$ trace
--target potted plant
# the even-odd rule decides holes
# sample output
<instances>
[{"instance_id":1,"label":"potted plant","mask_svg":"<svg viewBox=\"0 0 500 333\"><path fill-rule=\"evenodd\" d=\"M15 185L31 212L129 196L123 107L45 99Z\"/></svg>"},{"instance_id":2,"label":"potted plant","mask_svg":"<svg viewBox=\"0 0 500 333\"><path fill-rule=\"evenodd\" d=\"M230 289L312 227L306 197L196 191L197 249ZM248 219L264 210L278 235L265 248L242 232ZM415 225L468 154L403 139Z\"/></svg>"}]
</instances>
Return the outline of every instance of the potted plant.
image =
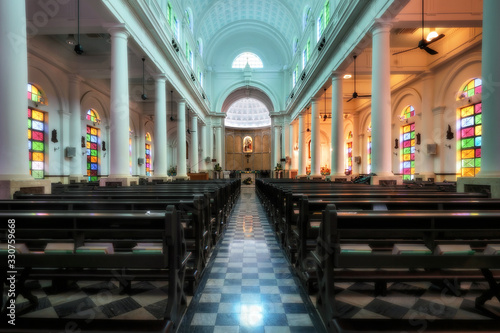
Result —
<instances>
[{"instance_id":1,"label":"potted plant","mask_svg":"<svg viewBox=\"0 0 500 333\"><path fill-rule=\"evenodd\" d=\"M247 177L247 178L243 180L243 183L247 185L253 184L252 183L252 179L251 177Z\"/></svg>"},{"instance_id":2,"label":"potted plant","mask_svg":"<svg viewBox=\"0 0 500 333\"><path fill-rule=\"evenodd\" d=\"M167 176L176 176L177 171L177 167L175 166L171 166L168 170L167 174L169 175Z\"/></svg>"},{"instance_id":3,"label":"potted plant","mask_svg":"<svg viewBox=\"0 0 500 333\"><path fill-rule=\"evenodd\" d=\"M222 169L219 163L216 163L214 167L214 171L219 171L217 172L222 171Z\"/></svg>"},{"instance_id":4,"label":"potted plant","mask_svg":"<svg viewBox=\"0 0 500 333\"><path fill-rule=\"evenodd\" d=\"M277 163L276 168L275 166L275 171L281 171L282 170L282 166L281 163Z\"/></svg>"}]
</instances>

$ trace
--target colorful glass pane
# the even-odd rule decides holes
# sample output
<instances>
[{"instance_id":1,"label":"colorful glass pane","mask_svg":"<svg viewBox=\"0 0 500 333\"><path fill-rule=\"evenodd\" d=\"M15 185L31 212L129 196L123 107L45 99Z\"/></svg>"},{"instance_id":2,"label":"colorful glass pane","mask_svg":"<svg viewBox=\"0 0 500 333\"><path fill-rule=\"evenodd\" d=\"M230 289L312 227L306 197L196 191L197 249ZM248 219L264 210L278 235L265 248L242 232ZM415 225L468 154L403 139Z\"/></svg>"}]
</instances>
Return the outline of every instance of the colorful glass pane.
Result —
<instances>
[{"instance_id":1,"label":"colorful glass pane","mask_svg":"<svg viewBox=\"0 0 500 333\"><path fill-rule=\"evenodd\" d=\"M372 137L370 135L368 138L368 173L371 173L372 152L371 154Z\"/></svg>"},{"instance_id":2,"label":"colorful glass pane","mask_svg":"<svg viewBox=\"0 0 500 333\"><path fill-rule=\"evenodd\" d=\"M28 139L29 161L29 166L30 174L36 179L43 179L45 175L44 174L45 146L44 141L45 137L44 132L44 127L45 113L39 111L28 109ZM39 93L35 86L28 85L28 89L35 93Z\"/></svg>"},{"instance_id":3,"label":"colorful glass pane","mask_svg":"<svg viewBox=\"0 0 500 333\"><path fill-rule=\"evenodd\" d=\"M88 126L87 127L86 143L87 149L87 175L89 181L98 181L99 160L98 155L98 136L99 134L98 129Z\"/></svg>"},{"instance_id":4,"label":"colorful glass pane","mask_svg":"<svg viewBox=\"0 0 500 333\"><path fill-rule=\"evenodd\" d=\"M352 142L348 142L347 145L347 170L348 174L351 174L352 172ZM352 136L352 132L350 132L351 134Z\"/></svg>"},{"instance_id":5,"label":"colorful glass pane","mask_svg":"<svg viewBox=\"0 0 500 333\"><path fill-rule=\"evenodd\" d=\"M474 177L479 172L481 164L480 155L481 157L482 131L482 103L476 103L478 104L468 106L461 109L459 113L460 117L460 132L461 155L460 153L462 171L461 172L462 176L467 177ZM474 96L474 90L481 86L481 79L477 79L469 82L464 90L469 94L471 91Z\"/></svg>"},{"instance_id":6,"label":"colorful glass pane","mask_svg":"<svg viewBox=\"0 0 500 333\"><path fill-rule=\"evenodd\" d=\"M151 145L146 143L145 146L145 150L146 150L145 154L146 160L146 176L151 176L150 162L151 158ZM148 132L146 135L146 139L148 138L148 134L149 136L149 142L151 138L149 134Z\"/></svg>"},{"instance_id":7,"label":"colorful glass pane","mask_svg":"<svg viewBox=\"0 0 500 333\"><path fill-rule=\"evenodd\" d=\"M467 85L466 84L463 90L464 94L463 96L466 97L470 97L476 95L474 94L478 94L482 93L482 80L480 79L471 79L473 80L469 81Z\"/></svg>"},{"instance_id":8,"label":"colorful glass pane","mask_svg":"<svg viewBox=\"0 0 500 333\"><path fill-rule=\"evenodd\" d=\"M415 111L413 106L409 105L410 106L405 107L402 112L400 117L402 120L411 118L412 117L415 115Z\"/></svg>"},{"instance_id":9,"label":"colorful glass pane","mask_svg":"<svg viewBox=\"0 0 500 333\"><path fill-rule=\"evenodd\" d=\"M93 109L89 109L87 112L86 119L94 123L100 123L100 118L97 112ZM91 128L87 130L92 130L92 128ZM94 130L96 130L95 128ZM96 135L95 133L94 135Z\"/></svg>"},{"instance_id":10,"label":"colorful glass pane","mask_svg":"<svg viewBox=\"0 0 500 333\"><path fill-rule=\"evenodd\" d=\"M42 94L42 93L38 88L31 84L27 84L27 96L28 100L30 100L34 102L39 103L43 101ZM29 117L31 117L30 114ZM43 112L42 115L43 117Z\"/></svg>"},{"instance_id":11,"label":"colorful glass pane","mask_svg":"<svg viewBox=\"0 0 500 333\"><path fill-rule=\"evenodd\" d=\"M415 152L415 146L416 142L415 137L415 123L411 123L413 124L406 125L401 128L401 157L402 161L401 166L401 171L404 180L410 180L414 179L415 169L414 170Z\"/></svg>"},{"instance_id":12,"label":"colorful glass pane","mask_svg":"<svg viewBox=\"0 0 500 333\"><path fill-rule=\"evenodd\" d=\"M474 117L471 116L471 117L462 118L461 122L461 126L462 128L472 126L474 125Z\"/></svg>"},{"instance_id":13,"label":"colorful glass pane","mask_svg":"<svg viewBox=\"0 0 500 333\"><path fill-rule=\"evenodd\" d=\"M146 141L152 141L151 136L151 135L148 131L145 136Z\"/></svg>"}]
</instances>

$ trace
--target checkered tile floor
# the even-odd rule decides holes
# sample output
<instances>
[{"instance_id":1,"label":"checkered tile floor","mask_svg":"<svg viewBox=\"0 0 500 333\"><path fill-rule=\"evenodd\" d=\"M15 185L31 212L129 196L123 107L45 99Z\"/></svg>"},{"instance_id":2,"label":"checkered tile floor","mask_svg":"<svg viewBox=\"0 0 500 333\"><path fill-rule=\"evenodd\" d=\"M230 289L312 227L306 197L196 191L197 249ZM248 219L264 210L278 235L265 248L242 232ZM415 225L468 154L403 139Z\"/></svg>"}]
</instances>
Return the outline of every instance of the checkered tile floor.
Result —
<instances>
[{"instance_id":1,"label":"checkered tile floor","mask_svg":"<svg viewBox=\"0 0 500 333\"><path fill-rule=\"evenodd\" d=\"M227 230L220 246L216 251L214 259L207 269L206 276L191 303L178 332L240 332L277 332L324 332L323 328L314 308L305 294L299 287L279 246L262 207L256 198L255 189L242 187L241 197L232 213Z\"/></svg>"}]
</instances>

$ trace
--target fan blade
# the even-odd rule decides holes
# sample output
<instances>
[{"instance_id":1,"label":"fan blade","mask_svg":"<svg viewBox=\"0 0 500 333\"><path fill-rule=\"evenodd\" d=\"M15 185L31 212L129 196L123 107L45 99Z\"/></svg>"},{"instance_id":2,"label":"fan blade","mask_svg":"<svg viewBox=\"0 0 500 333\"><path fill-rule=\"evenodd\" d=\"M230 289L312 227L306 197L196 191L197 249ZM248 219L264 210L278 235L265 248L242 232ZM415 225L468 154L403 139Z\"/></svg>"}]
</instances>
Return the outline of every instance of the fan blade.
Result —
<instances>
[{"instance_id":1,"label":"fan blade","mask_svg":"<svg viewBox=\"0 0 500 333\"><path fill-rule=\"evenodd\" d=\"M427 46L431 44L440 40L446 36L444 34L440 34L440 35L436 37L427 43Z\"/></svg>"},{"instance_id":2,"label":"fan blade","mask_svg":"<svg viewBox=\"0 0 500 333\"><path fill-rule=\"evenodd\" d=\"M428 47L424 47L423 49L428 53L432 55L434 55L438 54L438 52Z\"/></svg>"},{"instance_id":3,"label":"fan blade","mask_svg":"<svg viewBox=\"0 0 500 333\"><path fill-rule=\"evenodd\" d=\"M400 51L392 54L395 55L411 51L419 48L418 46L416 47L402 51Z\"/></svg>"},{"instance_id":4,"label":"fan blade","mask_svg":"<svg viewBox=\"0 0 500 333\"><path fill-rule=\"evenodd\" d=\"M371 98L371 95L358 95L359 98Z\"/></svg>"},{"instance_id":5,"label":"fan blade","mask_svg":"<svg viewBox=\"0 0 500 333\"><path fill-rule=\"evenodd\" d=\"M348 100L346 101L349 102L355 98L353 97L352 97Z\"/></svg>"}]
</instances>

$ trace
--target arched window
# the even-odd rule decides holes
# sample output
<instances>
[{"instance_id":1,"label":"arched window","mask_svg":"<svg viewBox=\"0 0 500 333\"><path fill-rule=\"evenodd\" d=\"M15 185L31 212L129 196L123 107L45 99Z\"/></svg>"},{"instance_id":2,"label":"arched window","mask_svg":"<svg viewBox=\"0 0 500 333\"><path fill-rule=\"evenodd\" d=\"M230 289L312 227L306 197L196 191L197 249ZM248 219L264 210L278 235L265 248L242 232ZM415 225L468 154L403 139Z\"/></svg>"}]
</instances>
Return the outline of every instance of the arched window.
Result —
<instances>
[{"instance_id":1,"label":"arched window","mask_svg":"<svg viewBox=\"0 0 500 333\"><path fill-rule=\"evenodd\" d=\"M44 179L45 161L46 157L45 152L47 127L46 122L46 113L29 107L27 111L28 113L28 137L29 159L29 170L33 178L38 179ZM31 84L27 84L27 99L36 103L46 104L43 92L38 88Z\"/></svg>"},{"instance_id":2,"label":"arched window","mask_svg":"<svg viewBox=\"0 0 500 333\"><path fill-rule=\"evenodd\" d=\"M89 109L87 112L86 118L89 122L90 121L96 125L100 124L101 121L99 116L96 110L94 109Z\"/></svg>"},{"instance_id":3,"label":"arched window","mask_svg":"<svg viewBox=\"0 0 500 333\"><path fill-rule=\"evenodd\" d=\"M92 127L87 125L86 143L87 153L87 175L89 181L98 181L99 165L99 150L98 146L99 142L99 129Z\"/></svg>"},{"instance_id":4,"label":"arched window","mask_svg":"<svg viewBox=\"0 0 500 333\"><path fill-rule=\"evenodd\" d=\"M482 129L482 102L477 103L458 109L457 138L459 144L458 157L460 164L461 175L464 177L474 177L480 171L481 163ZM465 85L460 96L470 97L482 93L482 83L481 79L473 79Z\"/></svg>"},{"instance_id":5,"label":"arched window","mask_svg":"<svg viewBox=\"0 0 500 333\"><path fill-rule=\"evenodd\" d=\"M403 175L403 180L413 180L415 172L415 123L410 123L412 124L407 124L401 127L400 130L400 169Z\"/></svg>"},{"instance_id":6,"label":"arched window","mask_svg":"<svg viewBox=\"0 0 500 333\"><path fill-rule=\"evenodd\" d=\"M352 173L352 164L353 156L352 151L353 145L352 141L353 135L352 131L349 131L347 136L346 140L351 140L346 143L346 153L347 157L346 164L346 174L348 175Z\"/></svg>"},{"instance_id":7,"label":"arched window","mask_svg":"<svg viewBox=\"0 0 500 333\"><path fill-rule=\"evenodd\" d=\"M367 172L370 173L371 173L372 155L372 138L371 134L372 126L371 121L367 129L368 134L367 151Z\"/></svg>"},{"instance_id":8,"label":"arched window","mask_svg":"<svg viewBox=\"0 0 500 333\"><path fill-rule=\"evenodd\" d=\"M261 59L255 54L250 52L246 52L239 54L234 60L232 64L232 68L245 68L246 64L248 63L251 68L263 68L263 64Z\"/></svg>"},{"instance_id":9,"label":"arched window","mask_svg":"<svg viewBox=\"0 0 500 333\"><path fill-rule=\"evenodd\" d=\"M311 14L311 9L312 8L308 7L306 9L305 7L303 18L303 30L305 30L309 22Z\"/></svg>"},{"instance_id":10,"label":"arched window","mask_svg":"<svg viewBox=\"0 0 500 333\"><path fill-rule=\"evenodd\" d=\"M292 46L293 54L295 54L296 53L298 49L298 45L299 41L298 38L294 38L293 44Z\"/></svg>"},{"instance_id":11,"label":"arched window","mask_svg":"<svg viewBox=\"0 0 500 333\"><path fill-rule=\"evenodd\" d=\"M146 141L147 141L145 145L145 162L146 172L146 176L151 176L151 144L152 138L151 140L151 135L148 131L145 136Z\"/></svg>"},{"instance_id":12,"label":"arched window","mask_svg":"<svg viewBox=\"0 0 500 333\"><path fill-rule=\"evenodd\" d=\"M190 8L187 8L185 11L187 25L188 25L190 31L193 32L193 17L192 12Z\"/></svg>"},{"instance_id":13,"label":"arched window","mask_svg":"<svg viewBox=\"0 0 500 333\"><path fill-rule=\"evenodd\" d=\"M133 169L132 171L133 166L132 161L132 139L133 131L132 131L129 126L129 171L131 176L133 173Z\"/></svg>"},{"instance_id":14,"label":"arched window","mask_svg":"<svg viewBox=\"0 0 500 333\"><path fill-rule=\"evenodd\" d=\"M203 56L203 42L201 38L200 37L197 41L197 49L200 55Z\"/></svg>"}]
</instances>

